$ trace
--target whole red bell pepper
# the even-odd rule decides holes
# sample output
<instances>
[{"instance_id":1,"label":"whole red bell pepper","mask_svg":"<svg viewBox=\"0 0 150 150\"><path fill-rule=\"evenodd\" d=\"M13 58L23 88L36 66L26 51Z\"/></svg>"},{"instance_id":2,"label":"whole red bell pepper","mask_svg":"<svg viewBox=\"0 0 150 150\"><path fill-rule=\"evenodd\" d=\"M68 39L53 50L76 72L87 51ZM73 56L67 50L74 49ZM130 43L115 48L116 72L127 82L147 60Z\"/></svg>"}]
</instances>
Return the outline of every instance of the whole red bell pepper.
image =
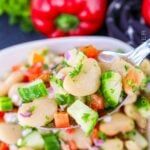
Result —
<instances>
[{"instance_id":1,"label":"whole red bell pepper","mask_svg":"<svg viewBox=\"0 0 150 150\"><path fill-rule=\"evenodd\" d=\"M142 14L146 23L149 25L150 25L150 0L143 0L142 5Z\"/></svg>"},{"instance_id":2,"label":"whole red bell pepper","mask_svg":"<svg viewBox=\"0 0 150 150\"><path fill-rule=\"evenodd\" d=\"M31 7L31 14L33 23L36 29L49 37L55 37L73 35L86 35L91 34L95 32L102 26L105 16L106 10L107 0L32 0Z\"/></svg>"}]
</instances>

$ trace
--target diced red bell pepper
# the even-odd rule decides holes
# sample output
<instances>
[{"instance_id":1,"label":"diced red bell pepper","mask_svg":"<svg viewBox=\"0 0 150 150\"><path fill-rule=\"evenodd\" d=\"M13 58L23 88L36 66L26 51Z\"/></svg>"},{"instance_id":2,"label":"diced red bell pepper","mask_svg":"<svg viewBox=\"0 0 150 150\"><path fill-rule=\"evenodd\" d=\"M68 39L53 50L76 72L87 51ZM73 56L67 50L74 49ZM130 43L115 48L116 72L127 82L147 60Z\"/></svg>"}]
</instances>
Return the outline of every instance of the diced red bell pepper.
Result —
<instances>
[{"instance_id":1,"label":"diced red bell pepper","mask_svg":"<svg viewBox=\"0 0 150 150\"><path fill-rule=\"evenodd\" d=\"M39 63L35 64L29 68L25 74L25 80L28 81L32 81L38 78L41 74L43 70L43 64L42 63Z\"/></svg>"},{"instance_id":2,"label":"diced red bell pepper","mask_svg":"<svg viewBox=\"0 0 150 150\"><path fill-rule=\"evenodd\" d=\"M104 108L104 101L103 97L96 94L93 94L91 98L92 98L90 105L91 107L92 108L97 111L99 110L103 110Z\"/></svg>"},{"instance_id":3,"label":"diced red bell pepper","mask_svg":"<svg viewBox=\"0 0 150 150\"><path fill-rule=\"evenodd\" d=\"M8 145L2 142L0 144L0 150L9 150L9 149Z\"/></svg>"},{"instance_id":4,"label":"diced red bell pepper","mask_svg":"<svg viewBox=\"0 0 150 150\"><path fill-rule=\"evenodd\" d=\"M101 51L99 51L94 47L91 45L88 46L80 47L80 49L87 57L97 59L98 55L100 52Z\"/></svg>"},{"instance_id":5,"label":"diced red bell pepper","mask_svg":"<svg viewBox=\"0 0 150 150\"><path fill-rule=\"evenodd\" d=\"M1 112L0 110L0 122L3 122L4 121L4 117L3 119L4 115L4 112Z\"/></svg>"}]
</instances>

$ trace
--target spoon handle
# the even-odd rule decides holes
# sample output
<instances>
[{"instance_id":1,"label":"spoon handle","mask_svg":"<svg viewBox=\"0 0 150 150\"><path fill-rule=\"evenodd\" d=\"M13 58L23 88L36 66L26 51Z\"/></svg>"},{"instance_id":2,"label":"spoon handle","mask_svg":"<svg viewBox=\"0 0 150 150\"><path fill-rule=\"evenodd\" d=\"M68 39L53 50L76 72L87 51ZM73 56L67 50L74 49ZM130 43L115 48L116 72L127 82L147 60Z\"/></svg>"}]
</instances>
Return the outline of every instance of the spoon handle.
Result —
<instances>
[{"instance_id":1,"label":"spoon handle","mask_svg":"<svg viewBox=\"0 0 150 150\"><path fill-rule=\"evenodd\" d=\"M150 39L147 40L147 41L142 44L138 47L132 52L127 56L130 61L134 63L132 64L138 65L136 66L140 65L140 64L143 60L150 52Z\"/></svg>"}]
</instances>

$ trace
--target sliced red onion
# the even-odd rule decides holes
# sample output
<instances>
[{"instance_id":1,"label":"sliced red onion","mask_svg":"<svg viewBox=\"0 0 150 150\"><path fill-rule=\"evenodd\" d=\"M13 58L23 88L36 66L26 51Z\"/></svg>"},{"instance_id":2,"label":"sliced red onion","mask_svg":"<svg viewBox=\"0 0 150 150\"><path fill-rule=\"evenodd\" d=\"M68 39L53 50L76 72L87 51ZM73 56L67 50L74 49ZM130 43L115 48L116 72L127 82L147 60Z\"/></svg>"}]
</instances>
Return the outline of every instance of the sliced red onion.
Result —
<instances>
[{"instance_id":1,"label":"sliced red onion","mask_svg":"<svg viewBox=\"0 0 150 150\"><path fill-rule=\"evenodd\" d=\"M65 54L65 57L68 61L71 57L71 55L69 51L68 50Z\"/></svg>"},{"instance_id":2,"label":"sliced red onion","mask_svg":"<svg viewBox=\"0 0 150 150\"><path fill-rule=\"evenodd\" d=\"M88 149L90 150L99 150L99 148L95 146L93 146Z\"/></svg>"},{"instance_id":3,"label":"sliced red onion","mask_svg":"<svg viewBox=\"0 0 150 150\"><path fill-rule=\"evenodd\" d=\"M28 112L22 113L19 114L23 117L29 117L33 114L32 113L27 111Z\"/></svg>"},{"instance_id":4,"label":"sliced red onion","mask_svg":"<svg viewBox=\"0 0 150 150\"><path fill-rule=\"evenodd\" d=\"M97 147L99 147L104 143L103 140L98 139L94 139L94 145Z\"/></svg>"},{"instance_id":5,"label":"sliced red onion","mask_svg":"<svg viewBox=\"0 0 150 150\"><path fill-rule=\"evenodd\" d=\"M149 92L150 92L150 83L148 83L146 87L146 91Z\"/></svg>"},{"instance_id":6,"label":"sliced red onion","mask_svg":"<svg viewBox=\"0 0 150 150\"><path fill-rule=\"evenodd\" d=\"M55 93L54 92L54 88L51 86L52 87L48 88L49 93L48 96L50 98L54 98Z\"/></svg>"}]
</instances>

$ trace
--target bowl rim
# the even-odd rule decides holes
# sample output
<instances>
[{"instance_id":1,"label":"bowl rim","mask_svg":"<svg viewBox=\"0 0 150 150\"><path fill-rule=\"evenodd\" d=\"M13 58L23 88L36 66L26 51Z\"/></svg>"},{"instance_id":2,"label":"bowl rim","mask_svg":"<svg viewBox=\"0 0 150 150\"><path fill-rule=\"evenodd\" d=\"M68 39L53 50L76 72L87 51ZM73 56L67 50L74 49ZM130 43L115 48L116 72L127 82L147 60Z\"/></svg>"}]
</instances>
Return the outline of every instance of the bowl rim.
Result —
<instances>
[{"instance_id":1,"label":"bowl rim","mask_svg":"<svg viewBox=\"0 0 150 150\"><path fill-rule=\"evenodd\" d=\"M30 41L20 43L16 44L15 44L11 46L5 47L7 48L0 49L0 55L6 54L10 52L11 51L16 51L13 49L16 49L20 47L24 47L22 46L26 45L26 47L33 45L36 45L36 43L42 43L40 44L44 43L42 44L49 42L51 43L56 42L63 41L61 40L68 41L66 40L70 41L78 39L78 40L82 39L80 40L88 40L92 39L101 40L107 40L118 43L122 44L124 48L125 47L128 48L130 50L134 50L134 48L130 45L126 43L125 42L115 38L106 36L72 36L68 37L62 37L54 38L42 39Z\"/></svg>"}]
</instances>

